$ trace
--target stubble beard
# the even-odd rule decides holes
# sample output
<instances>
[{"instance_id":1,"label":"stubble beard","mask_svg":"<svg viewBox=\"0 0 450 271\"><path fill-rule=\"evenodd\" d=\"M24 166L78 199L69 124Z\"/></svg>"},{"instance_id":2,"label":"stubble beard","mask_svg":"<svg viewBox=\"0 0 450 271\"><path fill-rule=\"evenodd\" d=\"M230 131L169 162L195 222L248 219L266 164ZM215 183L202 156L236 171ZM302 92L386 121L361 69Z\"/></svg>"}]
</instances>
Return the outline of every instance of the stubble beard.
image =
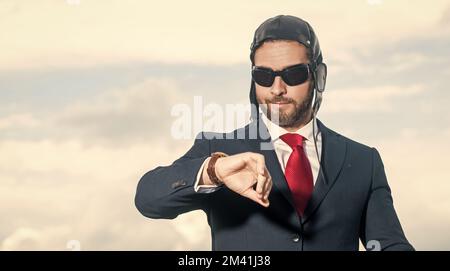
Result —
<instances>
[{"instance_id":1,"label":"stubble beard","mask_svg":"<svg viewBox=\"0 0 450 271\"><path fill-rule=\"evenodd\" d=\"M304 101L300 104L293 100L288 101L294 105L294 111L290 113L280 110L271 106L270 103L275 101L266 101L265 107L266 107L265 113L268 119L283 128L297 127L308 123L312 116L312 112L311 107L312 102L314 93L313 92L313 87L311 87L308 92L308 95Z\"/></svg>"}]
</instances>

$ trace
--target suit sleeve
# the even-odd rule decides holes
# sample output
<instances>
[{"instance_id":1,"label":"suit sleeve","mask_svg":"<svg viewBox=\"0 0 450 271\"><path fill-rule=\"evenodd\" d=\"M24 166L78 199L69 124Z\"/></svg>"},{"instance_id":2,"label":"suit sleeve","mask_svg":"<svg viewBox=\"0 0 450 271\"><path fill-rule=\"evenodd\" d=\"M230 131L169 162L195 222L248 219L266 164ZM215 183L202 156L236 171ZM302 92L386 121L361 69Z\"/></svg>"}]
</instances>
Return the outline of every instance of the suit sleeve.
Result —
<instances>
[{"instance_id":1,"label":"suit sleeve","mask_svg":"<svg viewBox=\"0 0 450 271\"><path fill-rule=\"evenodd\" d=\"M135 204L140 213L146 217L158 219L172 219L183 213L199 209L205 210L207 198L211 195L204 193L195 193L194 186L197 175L203 163L210 155L210 141L201 133L197 135L193 146L180 158L176 160L169 166L159 166L143 175L139 181L136 192L135 199Z\"/></svg>"},{"instance_id":2,"label":"suit sleeve","mask_svg":"<svg viewBox=\"0 0 450 271\"><path fill-rule=\"evenodd\" d=\"M382 160L378 152L375 148L372 148L372 180L371 191L367 203L363 220L363 227L361 230L361 239L365 246L370 241L374 244L373 242L379 243L379 249L384 250L415 250L408 241L407 241L396 213L393 205L393 201L390 188L388 184Z\"/></svg>"}]
</instances>

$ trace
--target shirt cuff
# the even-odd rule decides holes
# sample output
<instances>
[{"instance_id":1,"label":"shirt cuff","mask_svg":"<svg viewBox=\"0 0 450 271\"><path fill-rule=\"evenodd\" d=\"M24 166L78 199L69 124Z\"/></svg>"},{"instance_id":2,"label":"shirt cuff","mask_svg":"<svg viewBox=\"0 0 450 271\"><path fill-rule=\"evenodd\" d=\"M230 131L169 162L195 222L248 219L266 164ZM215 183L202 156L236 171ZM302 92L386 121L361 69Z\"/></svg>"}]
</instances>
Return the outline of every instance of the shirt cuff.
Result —
<instances>
[{"instance_id":1,"label":"shirt cuff","mask_svg":"<svg viewBox=\"0 0 450 271\"><path fill-rule=\"evenodd\" d=\"M209 159L207 157L200 168L199 172L198 170L196 181L194 185L194 191L198 193L211 193L215 191L220 187L216 185L200 185L198 184L200 180L201 176L207 161L209 161Z\"/></svg>"}]
</instances>

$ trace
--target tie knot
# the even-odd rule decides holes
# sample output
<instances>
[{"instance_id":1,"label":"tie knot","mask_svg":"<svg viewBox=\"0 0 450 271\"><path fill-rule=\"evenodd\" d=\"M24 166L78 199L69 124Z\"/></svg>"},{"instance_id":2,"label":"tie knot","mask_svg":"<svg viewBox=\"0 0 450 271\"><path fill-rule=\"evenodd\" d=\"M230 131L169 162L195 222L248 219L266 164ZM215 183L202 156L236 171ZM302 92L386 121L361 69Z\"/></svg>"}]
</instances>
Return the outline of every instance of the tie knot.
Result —
<instances>
[{"instance_id":1,"label":"tie knot","mask_svg":"<svg viewBox=\"0 0 450 271\"><path fill-rule=\"evenodd\" d=\"M287 133L280 136L280 140L281 139L286 143L293 149L298 146L303 146L303 141L304 137L298 134L294 133Z\"/></svg>"}]
</instances>

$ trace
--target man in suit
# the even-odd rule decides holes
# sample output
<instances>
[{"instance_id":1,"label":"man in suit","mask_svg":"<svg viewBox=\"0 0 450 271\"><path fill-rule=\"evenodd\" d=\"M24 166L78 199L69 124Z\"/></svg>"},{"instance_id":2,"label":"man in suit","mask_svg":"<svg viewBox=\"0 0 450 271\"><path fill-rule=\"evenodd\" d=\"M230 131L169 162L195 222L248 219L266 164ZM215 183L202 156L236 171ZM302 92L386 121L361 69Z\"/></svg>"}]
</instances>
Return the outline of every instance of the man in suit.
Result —
<instances>
[{"instance_id":1,"label":"man in suit","mask_svg":"<svg viewBox=\"0 0 450 271\"><path fill-rule=\"evenodd\" d=\"M168 166L160 166L146 173L139 181L135 199L136 208L146 217L172 219L185 212L200 209L206 213L212 232L212 250L359 250L359 240L381 250L414 250L405 237L393 205L393 201L381 158L377 150L349 139L329 129L316 117L325 87L326 70L318 40L311 26L301 18L285 15L280 15L264 21L256 30L251 48L252 76L250 99L252 106L252 122L246 126L227 134L202 132L197 136L194 144L186 154Z\"/></svg>"}]
</instances>

